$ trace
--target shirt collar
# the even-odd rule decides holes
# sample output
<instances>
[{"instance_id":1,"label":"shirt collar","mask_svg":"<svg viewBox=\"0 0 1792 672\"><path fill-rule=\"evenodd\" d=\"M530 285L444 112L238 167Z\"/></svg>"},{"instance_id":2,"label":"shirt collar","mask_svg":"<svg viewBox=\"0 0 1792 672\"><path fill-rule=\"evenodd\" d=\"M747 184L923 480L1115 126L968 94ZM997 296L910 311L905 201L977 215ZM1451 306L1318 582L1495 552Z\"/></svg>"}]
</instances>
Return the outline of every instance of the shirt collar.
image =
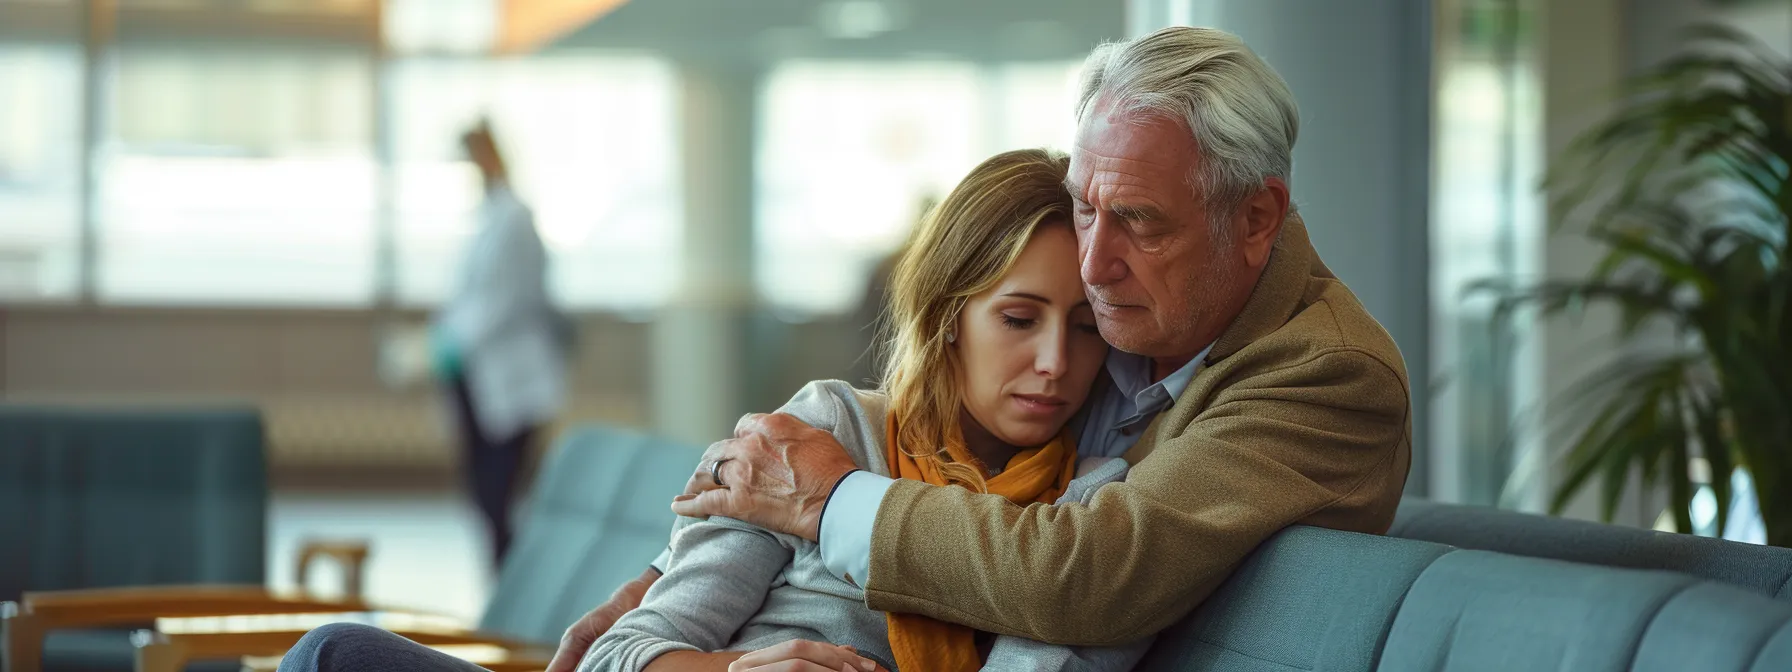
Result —
<instances>
[{"instance_id":1,"label":"shirt collar","mask_svg":"<svg viewBox=\"0 0 1792 672\"><path fill-rule=\"evenodd\" d=\"M1166 406L1181 395L1198 371L1214 346L1211 342L1207 347L1180 368L1156 383L1151 382L1152 359L1148 357L1124 352L1117 349L1112 350L1106 362L1106 368L1118 392L1133 403L1137 410L1145 412L1155 396L1158 402Z\"/></svg>"}]
</instances>

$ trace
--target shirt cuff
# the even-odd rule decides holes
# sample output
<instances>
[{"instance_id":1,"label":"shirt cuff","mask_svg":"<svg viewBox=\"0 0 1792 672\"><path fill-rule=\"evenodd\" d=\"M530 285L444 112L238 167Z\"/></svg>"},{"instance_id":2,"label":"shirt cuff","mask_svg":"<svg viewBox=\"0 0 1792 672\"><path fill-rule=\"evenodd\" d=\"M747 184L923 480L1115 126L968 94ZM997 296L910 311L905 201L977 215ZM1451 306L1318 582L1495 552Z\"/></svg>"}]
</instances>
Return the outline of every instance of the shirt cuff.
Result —
<instances>
[{"instance_id":1,"label":"shirt cuff","mask_svg":"<svg viewBox=\"0 0 1792 672\"><path fill-rule=\"evenodd\" d=\"M864 471L855 471L844 478L824 507L819 534L819 546L824 566L836 577L861 588L868 584L871 544L877 512L887 491L894 483L893 479Z\"/></svg>"},{"instance_id":2,"label":"shirt cuff","mask_svg":"<svg viewBox=\"0 0 1792 672\"><path fill-rule=\"evenodd\" d=\"M671 548L669 546L661 552L651 564L651 567L657 571L663 576L666 572L671 554Z\"/></svg>"}]
</instances>

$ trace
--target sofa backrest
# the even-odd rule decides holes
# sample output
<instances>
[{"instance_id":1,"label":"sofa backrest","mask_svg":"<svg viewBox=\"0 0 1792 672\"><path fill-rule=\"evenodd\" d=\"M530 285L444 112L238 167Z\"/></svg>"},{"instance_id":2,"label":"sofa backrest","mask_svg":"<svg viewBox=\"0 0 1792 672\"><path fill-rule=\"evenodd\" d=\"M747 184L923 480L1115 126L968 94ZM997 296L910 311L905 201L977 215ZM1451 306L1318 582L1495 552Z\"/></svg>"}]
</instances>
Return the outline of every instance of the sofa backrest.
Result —
<instances>
[{"instance_id":1,"label":"sofa backrest","mask_svg":"<svg viewBox=\"0 0 1792 672\"><path fill-rule=\"evenodd\" d=\"M1138 669L1144 672L1195 670L1281 671L1286 670L1371 670L1408 588L1432 562L1452 551L1448 546L1311 527L1292 527L1274 536L1249 557L1217 591L1189 616L1163 633Z\"/></svg>"},{"instance_id":2,"label":"sofa backrest","mask_svg":"<svg viewBox=\"0 0 1792 672\"><path fill-rule=\"evenodd\" d=\"M1779 628L1760 649L1753 666L1747 668L1749 672L1768 672L1792 669L1792 623Z\"/></svg>"},{"instance_id":3,"label":"sofa backrest","mask_svg":"<svg viewBox=\"0 0 1792 672\"><path fill-rule=\"evenodd\" d=\"M1403 501L1388 536L1427 541L1462 548L1623 568L1669 570L1733 585L1763 595L1792 600L1792 549L1758 545L1479 507L1443 504L1410 498Z\"/></svg>"},{"instance_id":4,"label":"sofa backrest","mask_svg":"<svg viewBox=\"0 0 1792 672\"><path fill-rule=\"evenodd\" d=\"M1770 599L1742 588L1674 572L1631 570L1454 548L1433 543L1296 526L1267 540L1200 608L1162 633L1138 669L1145 672L1246 672L1411 670L1465 672L1527 669L1752 672L1792 669L1792 602Z\"/></svg>"},{"instance_id":5,"label":"sofa backrest","mask_svg":"<svg viewBox=\"0 0 1792 672\"><path fill-rule=\"evenodd\" d=\"M594 426L569 428L542 461L524 516L481 621L484 630L533 641L556 642L569 624L607 599L615 588L640 574L667 545L674 517L669 507L672 498L681 492L702 454L703 448L625 430Z\"/></svg>"},{"instance_id":6,"label":"sofa backrest","mask_svg":"<svg viewBox=\"0 0 1792 672\"><path fill-rule=\"evenodd\" d=\"M186 583L264 584L265 577L267 482L264 434L259 414L253 410L112 410L0 405L0 600L15 600L26 591Z\"/></svg>"},{"instance_id":7,"label":"sofa backrest","mask_svg":"<svg viewBox=\"0 0 1792 672\"><path fill-rule=\"evenodd\" d=\"M1674 595L1655 616L1645 631L1632 668L1637 672L1693 670L1792 670L1792 602L1762 599L1738 587L1704 581ZM1768 646L1777 637L1778 646Z\"/></svg>"},{"instance_id":8,"label":"sofa backrest","mask_svg":"<svg viewBox=\"0 0 1792 672\"><path fill-rule=\"evenodd\" d=\"M1677 573L1624 570L1478 551L1457 551L1438 558L1414 583L1394 623L1383 652L1381 670L1455 671L1545 669L1622 672L1628 669L1652 618L1674 595L1699 583L1697 578Z\"/></svg>"}]
</instances>

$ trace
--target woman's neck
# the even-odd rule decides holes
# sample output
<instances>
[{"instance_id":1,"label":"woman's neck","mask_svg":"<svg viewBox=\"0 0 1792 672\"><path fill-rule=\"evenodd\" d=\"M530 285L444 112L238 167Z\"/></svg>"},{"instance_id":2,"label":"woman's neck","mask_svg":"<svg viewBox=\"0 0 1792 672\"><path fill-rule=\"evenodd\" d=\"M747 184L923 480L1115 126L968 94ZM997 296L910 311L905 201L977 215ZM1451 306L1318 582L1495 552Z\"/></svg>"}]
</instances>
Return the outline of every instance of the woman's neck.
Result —
<instances>
[{"instance_id":1,"label":"woman's neck","mask_svg":"<svg viewBox=\"0 0 1792 672\"><path fill-rule=\"evenodd\" d=\"M1006 443L983 427L968 411L961 409L960 426L967 450L990 470L999 472L1005 468L1011 458L1021 450L1017 447Z\"/></svg>"}]
</instances>

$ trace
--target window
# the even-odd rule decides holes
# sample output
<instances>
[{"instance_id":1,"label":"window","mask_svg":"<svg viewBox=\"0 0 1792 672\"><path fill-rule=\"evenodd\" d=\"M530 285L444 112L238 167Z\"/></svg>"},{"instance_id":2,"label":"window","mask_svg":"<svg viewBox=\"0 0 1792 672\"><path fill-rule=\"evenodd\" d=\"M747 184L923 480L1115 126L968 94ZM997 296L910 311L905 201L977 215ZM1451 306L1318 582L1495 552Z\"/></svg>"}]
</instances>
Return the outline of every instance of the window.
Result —
<instances>
[{"instance_id":1,"label":"window","mask_svg":"<svg viewBox=\"0 0 1792 672\"><path fill-rule=\"evenodd\" d=\"M82 121L82 50L71 34L50 42L43 30L33 35L43 41L22 41L18 34L0 34L0 109L0 300L67 299L77 294L79 278L81 125ZM72 6L44 5L30 8L35 19L77 32L78 18ZM25 7L0 7L0 13L25 19Z\"/></svg>"},{"instance_id":2,"label":"window","mask_svg":"<svg viewBox=\"0 0 1792 672\"><path fill-rule=\"evenodd\" d=\"M114 61L108 133L100 151L101 180L97 291L102 300L122 302L261 304L367 304L374 292L376 165L372 149L372 74L369 56L359 51L130 46Z\"/></svg>"},{"instance_id":3,"label":"window","mask_svg":"<svg viewBox=\"0 0 1792 672\"><path fill-rule=\"evenodd\" d=\"M1520 332L1498 320L1492 296L1466 294L1472 282L1490 278L1518 280L1536 261L1522 242L1537 233L1540 209L1533 192L1542 168L1541 110L1533 17L1513 0L1451 0L1440 5L1436 28L1431 225L1432 365L1451 381L1432 396L1432 495L1449 502L1526 507L1541 501L1541 452L1535 452L1535 439L1510 431L1520 413L1534 413L1519 402L1534 397L1526 388L1534 384L1520 364Z\"/></svg>"},{"instance_id":4,"label":"window","mask_svg":"<svg viewBox=\"0 0 1792 672\"><path fill-rule=\"evenodd\" d=\"M986 88L986 99L994 102L1000 112L988 123L995 142L987 153L1026 147L1049 147L1068 152L1075 133L1075 106L1081 61L1007 64L985 72L992 84Z\"/></svg>"},{"instance_id":5,"label":"window","mask_svg":"<svg viewBox=\"0 0 1792 672\"><path fill-rule=\"evenodd\" d=\"M677 182L673 75L666 65L656 60L587 53L564 53L506 60L422 59L403 61L395 68L393 100L396 138L398 286L400 300L417 305L438 302L449 293L474 224L473 211L479 199L478 175L463 158L457 139L481 114L488 115L505 154L515 187L535 212L538 229L552 256L552 282L558 300L570 307L628 309L655 306L664 300L678 279L681 212Z\"/></svg>"},{"instance_id":6,"label":"window","mask_svg":"<svg viewBox=\"0 0 1792 672\"><path fill-rule=\"evenodd\" d=\"M924 203L941 198L979 161L1001 150L1036 146L1066 147L1073 127L1070 79L1077 65L1068 63L1012 64L986 68L955 62L864 63L791 62L769 74L760 103L760 152L757 159L756 276L761 295L775 308L802 313L841 313L855 308L877 263L898 249L917 220Z\"/></svg>"}]
</instances>

